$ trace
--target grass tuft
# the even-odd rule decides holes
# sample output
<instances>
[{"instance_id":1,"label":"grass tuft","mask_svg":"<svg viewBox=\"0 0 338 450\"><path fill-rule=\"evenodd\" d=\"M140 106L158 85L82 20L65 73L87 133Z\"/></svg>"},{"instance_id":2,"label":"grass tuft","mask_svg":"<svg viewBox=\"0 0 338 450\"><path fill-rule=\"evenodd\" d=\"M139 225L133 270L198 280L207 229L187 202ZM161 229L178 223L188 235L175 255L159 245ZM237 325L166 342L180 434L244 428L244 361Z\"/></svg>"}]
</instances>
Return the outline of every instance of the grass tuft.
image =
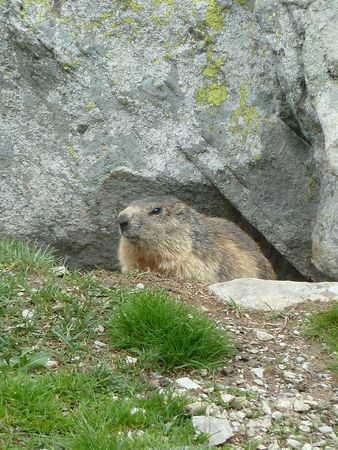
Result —
<instances>
[{"instance_id":1,"label":"grass tuft","mask_svg":"<svg viewBox=\"0 0 338 450\"><path fill-rule=\"evenodd\" d=\"M305 335L311 338L318 339L323 342L328 351L334 353L334 360L329 366L333 372L338 373L338 306L338 302L334 302L330 308L326 311L314 314L310 317L309 321L309 325L305 331Z\"/></svg>"},{"instance_id":2,"label":"grass tuft","mask_svg":"<svg viewBox=\"0 0 338 450\"><path fill-rule=\"evenodd\" d=\"M338 302L334 302L329 310L312 315L308 322L310 322L305 332L308 337L317 338L321 340L327 347L329 351L338 352Z\"/></svg>"},{"instance_id":3,"label":"grass tuft","mask_svg":"<svg viewBox=\"0 0 338 450\"><path fill-rule=\"evenodd\" d=\"M15 270L45 273L51 270L57 263L56 259L52 251L48 246L36 247L24 242L19 242L15 240L2 240L0 243L0 269L7 270Z\"/></svg>"},{"instance_id":4,"label":"grass tuft","mask_svg":"<svg viewBox=\"0 0 338 450\"><path fill-rule=\"evenodd\" d=\"M131 293L123 295L123 302L117 307L110 324L110 338L114 348L125 349L139 353L147 363L155 367L160 366L167 370L186 368L214 367L224 362L224 358L233 355L234 349L226 334L217 328L213 322L193 310L170 299L166 293L162 292L143 291L139 293Z\"/></svg>"}]
</instances>

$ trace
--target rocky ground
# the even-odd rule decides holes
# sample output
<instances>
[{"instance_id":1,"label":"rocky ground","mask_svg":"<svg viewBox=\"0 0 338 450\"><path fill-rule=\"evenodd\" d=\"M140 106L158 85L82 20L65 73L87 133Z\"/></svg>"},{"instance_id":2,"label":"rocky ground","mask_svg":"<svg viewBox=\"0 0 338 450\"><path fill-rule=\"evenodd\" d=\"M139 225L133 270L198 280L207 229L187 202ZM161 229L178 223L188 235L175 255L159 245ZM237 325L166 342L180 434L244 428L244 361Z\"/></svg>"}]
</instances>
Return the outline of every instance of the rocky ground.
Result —
<instances>
[{"instance_id":1,"label":"rocky ground","mask_svg":"<svg viewBox=\"0 0 338 450\"><path fill-rule=\"evenodd\" d=\"M308 315L328 306L314 302L297 305L282 312L245 310L233 303L226 304L213 295L202 285L166 279L156 275L143 274L129 278L113 273L97 271L95 275L111 287L128 286L138 288L163 288L183 301L200 309L228 331L238 350L236 356L221 369L213 372L206 370L190 372L187 376L167 375L149 372L149 381L162 389L172 386L177 394L186 394L191 396L190 410L196 431L210 432L211 436L209 442L214 445L231 445L237 447L275 450L280 448L309 450L313 448L335 449L338 445L335 429L338 417L337 392L337 379L327 368L332 359L318 342L306 339L303 333ZM206 408L204 416L193 416L202 408ZM254 443L258 447L248 447L248 442Z\"/></svg>"}]
</instances>

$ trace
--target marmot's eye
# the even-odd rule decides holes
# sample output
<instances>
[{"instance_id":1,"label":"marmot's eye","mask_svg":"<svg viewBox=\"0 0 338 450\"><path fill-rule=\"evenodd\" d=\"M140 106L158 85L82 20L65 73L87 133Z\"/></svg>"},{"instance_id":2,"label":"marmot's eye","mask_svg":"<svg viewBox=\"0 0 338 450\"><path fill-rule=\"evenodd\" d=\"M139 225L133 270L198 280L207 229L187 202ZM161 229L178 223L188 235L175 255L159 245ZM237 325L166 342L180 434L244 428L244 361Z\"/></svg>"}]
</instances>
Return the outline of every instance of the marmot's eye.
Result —
<instances>
[{"instance_id":1,"label":"marmot's eye","mask_svg":"<svg viewBox=\"0 0 338 450\"><path fill-rule=\"evenodd\" d=\"M158 207L159 208L155 208L149 213L152 215L157 215L161 213L162 209Z\"/></svg>"}]
</instances>

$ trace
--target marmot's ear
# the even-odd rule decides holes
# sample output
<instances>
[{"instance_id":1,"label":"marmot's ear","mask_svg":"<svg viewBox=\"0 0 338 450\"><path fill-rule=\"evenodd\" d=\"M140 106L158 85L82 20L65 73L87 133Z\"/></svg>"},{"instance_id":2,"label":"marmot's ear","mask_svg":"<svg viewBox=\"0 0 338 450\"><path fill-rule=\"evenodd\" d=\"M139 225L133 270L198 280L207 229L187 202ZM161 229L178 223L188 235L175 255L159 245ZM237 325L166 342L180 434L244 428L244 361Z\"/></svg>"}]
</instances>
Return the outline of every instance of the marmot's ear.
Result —
<instances>
[{"instance_id":1,"label":"marmot's ear","mask_svg":"<svg viewBox=\"0 0 338 450\"><path fill-rule=\"evenodd\" d=\"M187 206L186 205L182 203L178 203L176 206L175 211L177 215L183 215L185 214L187 210Z\"/></svg>"}]
</instances>

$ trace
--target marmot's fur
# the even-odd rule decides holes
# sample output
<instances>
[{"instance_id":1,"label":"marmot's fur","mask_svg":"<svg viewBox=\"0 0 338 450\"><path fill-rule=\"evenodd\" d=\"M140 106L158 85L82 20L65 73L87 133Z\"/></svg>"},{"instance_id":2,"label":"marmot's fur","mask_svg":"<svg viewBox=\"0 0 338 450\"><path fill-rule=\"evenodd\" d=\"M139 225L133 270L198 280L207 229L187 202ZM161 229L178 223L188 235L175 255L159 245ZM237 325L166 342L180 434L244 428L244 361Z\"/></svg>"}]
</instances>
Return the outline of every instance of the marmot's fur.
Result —
<instances>
[{"instance_id":1,"label":"marmot's fur","mask_svg":"<svg viewBox=\"0 0 338 450\"><path fill-rule=\"evenodd\" d=\"M119 259L123 273L133 268L140 270L148 270L177 278L201 281L207 283L213 283L232 280L238 278L250 278L275 279L275 275L270 263L262 253L258 245L244 232L235 224L225 219L209 217L201 214L174 197L160 196L132 202L128 207L119 214L118 220L121 236L119 251Z\"/></svg>"}]
</instances>

